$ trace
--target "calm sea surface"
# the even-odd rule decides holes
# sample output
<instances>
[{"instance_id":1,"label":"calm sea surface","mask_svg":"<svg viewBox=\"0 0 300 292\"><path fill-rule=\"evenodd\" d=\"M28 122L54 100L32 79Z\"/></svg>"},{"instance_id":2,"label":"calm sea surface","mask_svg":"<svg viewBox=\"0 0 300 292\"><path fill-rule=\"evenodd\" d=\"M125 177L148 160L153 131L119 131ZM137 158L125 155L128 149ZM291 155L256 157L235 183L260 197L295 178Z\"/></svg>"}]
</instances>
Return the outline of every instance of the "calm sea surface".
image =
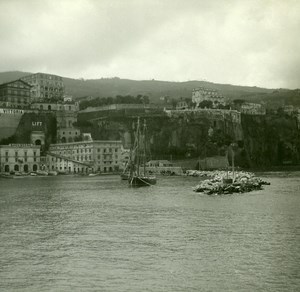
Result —
<instances>
[{"instance_id":1,"label":"calm sea surface","mask_svg":"<svg viewBox=\"0 0 300 292\"><path fill-rule=\"evenodd\" d=\"M272 184L263 190L240 195L210 196L194 193L191 188L198 183L198 178L176 177L162 177L154 187L134 189L128 188L126 181L120 181L118 176L86 177L67 176L36 178L22 178L11 180L0 179L0 291L271 291L300 291L300 173L278 173L262 174Z\"/></svg>"}]
</instances>

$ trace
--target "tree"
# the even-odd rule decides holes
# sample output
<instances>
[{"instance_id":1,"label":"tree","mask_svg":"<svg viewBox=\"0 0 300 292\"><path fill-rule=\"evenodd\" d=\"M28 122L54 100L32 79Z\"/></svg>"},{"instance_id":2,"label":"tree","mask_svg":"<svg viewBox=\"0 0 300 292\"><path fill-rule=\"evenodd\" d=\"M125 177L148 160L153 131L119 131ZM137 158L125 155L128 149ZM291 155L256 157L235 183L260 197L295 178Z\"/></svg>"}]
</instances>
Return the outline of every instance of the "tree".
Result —
<instances>
[{"instance_id":1,"label":"tree","mask_svg":"<svg viewBox=\"0 0 300 292\"><path fill-rule=\"evenodd\" d=\"M212 108L213 106L213 102L209 100L205 100L201 102L200 101L199 106L201 108Z\"/></svg>"}]
</instances>

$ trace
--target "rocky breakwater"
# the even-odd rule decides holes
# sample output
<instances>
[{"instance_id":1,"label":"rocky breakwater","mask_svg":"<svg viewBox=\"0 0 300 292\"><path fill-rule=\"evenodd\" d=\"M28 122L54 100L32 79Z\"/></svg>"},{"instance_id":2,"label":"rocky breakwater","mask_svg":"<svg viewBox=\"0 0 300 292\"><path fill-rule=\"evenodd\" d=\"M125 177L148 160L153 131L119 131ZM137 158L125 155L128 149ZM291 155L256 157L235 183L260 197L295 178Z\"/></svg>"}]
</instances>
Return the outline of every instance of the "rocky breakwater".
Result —
<instances>
[{"instance_id":1,"label":"rocky breakwater","mask_svg":"<svg viewBox=\"0 0 300 292\"><path fill-rule=\"evenodd\" d=\"M211 178L201 181L194 189L195 192L202 192L209 195L217 195L237 193L242 193L249 192L255 190L261 190L263 185L269 185L270 183L265 181L260 178L255 176L254 173L247 172L241 171L236 172L218 171L212 172L206 172L198 176L208 176Z\"/></svg>"}]
</instances>

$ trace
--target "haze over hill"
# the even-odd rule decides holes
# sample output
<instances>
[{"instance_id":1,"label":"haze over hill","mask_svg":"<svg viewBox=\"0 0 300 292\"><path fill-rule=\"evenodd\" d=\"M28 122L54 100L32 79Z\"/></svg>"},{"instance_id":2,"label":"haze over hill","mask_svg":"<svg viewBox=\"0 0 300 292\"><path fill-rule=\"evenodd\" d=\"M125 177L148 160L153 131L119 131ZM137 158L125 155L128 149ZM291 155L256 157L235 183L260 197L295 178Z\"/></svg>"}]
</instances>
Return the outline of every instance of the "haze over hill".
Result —
<instances>
[{"instance_id":1,"label":"haze over hill","mask_svg":"<svg viewBox=\"0 0 300 292\"><path fill-rule=\"evenodd\" d=\"M140 80L142 81L116 78L112 78L90 79L86 80L63 77L67 94L72 95L75 99L89 96L96 97L114 97L118 95L131 95L135 96L140 94L149 96L151 102L155 103L159 101L161 96L168 96L172 98L191 97L193 88L201 87L201 86L217 90L222 94L230 99L245 99L250 101L265 102L278 106L286 104L300 105L300 99L299 90L295 90L281 89L277 90L255 87L242 86L226 84L220 84L204 81L196 81L175 82L152 80ZM0 72L0 83L8 82L34 73L16 71Z\"/></svg>"}]
</instances>

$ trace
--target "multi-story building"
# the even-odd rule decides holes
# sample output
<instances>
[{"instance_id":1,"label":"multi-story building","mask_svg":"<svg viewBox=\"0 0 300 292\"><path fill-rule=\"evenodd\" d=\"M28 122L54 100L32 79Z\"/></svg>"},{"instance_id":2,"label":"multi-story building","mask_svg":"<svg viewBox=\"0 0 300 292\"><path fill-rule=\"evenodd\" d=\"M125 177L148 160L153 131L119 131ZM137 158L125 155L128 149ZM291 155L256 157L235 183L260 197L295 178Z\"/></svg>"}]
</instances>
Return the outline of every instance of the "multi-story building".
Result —
<instances>
[{"instance_id":1,"label":"multi-story building","mask_svg":"<svg viewBox=\"0 0 300 292\"><path fill-rule=\"evenodd\" d=\"M36 145L28 144L10 144L8 145L0 145L0 172L12 172L10 171L19 172L26 172L26 173L39 170L40 160L40 146Z\"/></svg>"},{"instance_id":2,"label":"multi-story building","mask_svg":"<svg viewBox=\"0 0 300 292\"><path fill-rule=\"evenodd\" d=\"M76 102L53 102L45 100L43 101L39 100L41 101L35 101L31 104L31 108L34 109L45 111L58 111L73 112L77 112L79 109L79 104Z\"/></svg>"},{"instance_id":3,"label":"multi-story building","mask_svg":"<svg viewBox=\"0 0 300 292\"><path fill-rule=\"evenodd\" d=\"M254 103L250 103L246 102L242 104L240 109L241 113L249 115L264 115L266 114L266 110L264 106L262 104Z\"/></svg>"},{"instance_id":4,"label":"multi-story building","mask_svg":"<svg viewBox=\"0 0 300 292\"><path fill-rule=\"evenodd\" d=\"M216 90L204 88L205 87L201 87L199 88L193 89L192 94L192 102L196 104L196 107L199 107L200 103L204 101L210 101L212 102L212 106L213 108L217 108L220 105L225 106L226 104L226 100L224 96L223 96L218 92Z\"/></svg>"},{"instance_id":5,"label":"multi-story building","mask_svg":"<svg viewBox=\"0 0 300 292\"><path fill-rule=\"evenodd\" d=\"M0 85L0 104L2 107L19 108L28 108L30 103L30 91L32 86L24 81L20 80L17 80L9 82Z\"/></svg>"},{"instance_id":6,"label":"multi-story building","mask_svg":"<svg viewBox=\"0 0 300 292\"><path fill-rule=\"evenodd\" d=\"M182 101L180 101L176 104L176 108L177 110L181 110L188 109L189 107L186 101L180 100Z\"/></svg>"},{"instance_id":7,"label":"multi-story building","mask_svg":"<svg viewBox=\"0 0 300 292\"><path fill-rule=\"evenodd\" d=\"M57 121L57 141L62 143L69 142L74 142L80 138L80 129L74 126L74 123L77 122L77 118L79 107L78 102L73 102L72 100L68 100L64 102L50 102L44 101L34 102L31 106L31 108L43 111L51 111L55 112L56 117Z\"/></svg>"},{"instance_id":8,"label":"multi-story building","mask_svg":"<svg viewBox=\"0 0 300 292\"><path fill-rule=\"evenodd\" d=\"M114 172L118 171L121 167L121 151L122 145L121 141L80 141L82 142L77 142L57 144L51 144L49 148L49 153L63 159L67 158L71 160L88 166L91 171L100 172ZM78 166L78 169L74 168L68 169L68 165L64 170L59 168L63 166L57 163L61 162L60 160L56 161L51 159L48 163L47 161L49 170L62 170L68 172L81 172L81 170Z\"/></svg>"},{"instance_id":9,"label":"multi-story building","mask_svg":"<svg viewBox=\"0 0 300 292\"><path fill-rule=\"evenodd\" d=\"M64 85L62 77L56 75L41 73L38 73L20 78L31 85L32 85L31 91L31 95L32 99L36 101L41 99L42 100L63 100L64 92Z\"/></svg>"},{"instance_id":10,"label":"multi-story building","mask_svg":"<svg viewBox=\"0 0 300 292\"><path fill-rule=\"evenodd\" d=\"M48 152L50 153L47 153L45 162L45 166L44 170L61 172L62 173L87 173L93 171L93 168L92 168L90 163L86 163L77 161L72 159L73 158L63 157L63 156L52 153Z\"/></svg>"}]
</instances>

